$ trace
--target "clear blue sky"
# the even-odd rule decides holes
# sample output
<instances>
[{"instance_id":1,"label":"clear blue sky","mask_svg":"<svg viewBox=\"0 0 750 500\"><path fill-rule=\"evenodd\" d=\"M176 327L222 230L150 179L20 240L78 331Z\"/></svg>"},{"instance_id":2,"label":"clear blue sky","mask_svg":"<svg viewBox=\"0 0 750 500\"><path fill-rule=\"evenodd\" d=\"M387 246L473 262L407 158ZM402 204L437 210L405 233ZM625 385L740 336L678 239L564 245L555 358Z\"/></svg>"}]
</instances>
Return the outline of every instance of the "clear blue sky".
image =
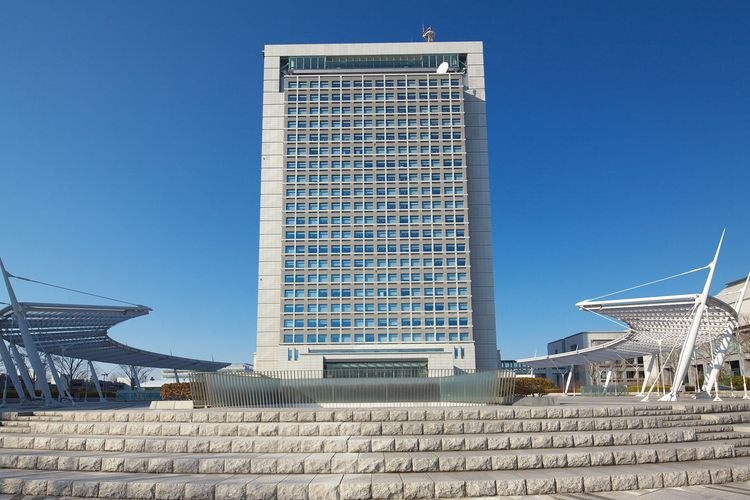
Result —
<instances>
[{"instance_id":1,"label":"clear blue sky","mask_svg":"<svg viewBox=\"0 0 750 500\"><path fill-rule=\"evenodd\" d=\"M713 291L750 271L750 229L747 198L750 174L750 3L743 1L614 2L522 0L472 3L473 12L464 12L456 2L383 1L364 12L353 2L88 2L3 2L0 6L0 170L2 218L0 253L13 273L150 305L154 313L114 329L113 336L132 345L163 352L230 361L250 361L255 343L257 228L260 172L262 45L269 43L380 42L418 41L421 24L433 24L439 40L484 40L495 248L495 274L499 343L507 357L522 357L544 349L547 341L582 330L613 326L574 308L577 301L708 263L723 227L728 231ZM17 282L20 300L88 301L84 297ZM693 276L642 293L697 292L705 275Z\"/></svg>"}]
</instances>

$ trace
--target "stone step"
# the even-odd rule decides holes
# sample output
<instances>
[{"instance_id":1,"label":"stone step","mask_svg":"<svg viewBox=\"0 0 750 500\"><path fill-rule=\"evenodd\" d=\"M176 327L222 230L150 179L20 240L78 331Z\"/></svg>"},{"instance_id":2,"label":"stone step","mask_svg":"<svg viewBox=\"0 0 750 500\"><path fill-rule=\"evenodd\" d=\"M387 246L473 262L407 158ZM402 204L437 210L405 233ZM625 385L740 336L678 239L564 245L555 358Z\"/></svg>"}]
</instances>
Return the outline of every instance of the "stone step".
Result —
<instances>
[{"instance_id":1,"label":"stone step","mask_svg":"<svg viewBox=\"0 0 750 500\"><path fill-rule=\"evenodd\" d=\"M208 424L132 424L124 430L115 428L106 429L96 428L77 428L75 432L62 432L57 429L49 429L45 432L36 429L33 434L41 436L80 435L111 437L253 437L276 436L282 437L309 436L333 437L340 436L362 437L465 436L477 436L489 434L506 434L510 436L546 435L563 433L573 434L605 433L614 435L651 433L658 434L688 430L707 434L717 432L731 432L735 430L735 425L719 424L708 421L686 422L682 425L652 428L630 429L598 429L583 425L578 429L543 429L535 431L531 429L516 431L503 427L466 425L462 427L447 428L428 424L421 426L417 424L386 424L380 428L369 426L362 427L355 424L321 424L316 428L308 428L295 432L296 428L280 427L274 424L255 424L215 427ZM3 433L0 427L0 438Z\"/></svg>"},{"instance_id":2,"label":"stone step","mask_svg":"<svg viewBox=\"0 0 750 500\"><path fill-rule=\"evenodd\" d=\"M625 446L613 450L588 447L570 451L555 449L490 451L383 453L295 453L279 454L223 453L185 454L178 456L162 453L114 453L61 451L5 450L0 457L0 469L21 469L147 473L221 474L225 473L240 474L252 473L267 474L373 473L384 472L398 473L509 470L643 464L693 461L735 457L735 448L730 441L707 445L698 443L684 443L657 445Z\"/></svg>"},{"instance_id":3,"label":"stone step","mask_svg":"<svg viewBox=\"0 0 750 500\"><path fill-rule=\"evenodd\" d=\"M21 427L14 427L12 428L8 428L0 429L0 433L5 434L5 433L18 434L28 434L32 432L29 428Z\"/></svg>"},{"instance_id":4,"label":"stone step","mask_svg":"<svg viewBox=\"0 0 750 500\"><path fill-rule=\"evenodd\" d=\"M475 406L473 407L422 408L346 409L261 409L248 411L215 409L209 410L151 410L35 412L34 417L52 415L59 416L68 421L145 421L158 421L163 416L173 422L175 418L186 418L194 422L225 422L228 414L231 422L250 421L256 422L263 421L273 422L282 421L294 422L331 421L403 421L480 419L484 420L497 419L560 418L634 416L636 410L632 407L539 407ZM0 420L10 420L19 418L18 414L11 412L1 412Z\"/></svg>"},{"instance_id":5,"label":"stone step","mask_svg":"<svg viewBox=\"0 0 750 500\"><path fill-rule=\"evenodd\" d=\"M743 444L748 441L748 437L749 437L747 433L725 432L717 432L706 434L696 435L697 441L706 442L720 440L732 440L737 442Z\"/></svg>"},{"instance_id":6,"label":"stone step","mask_svg":"<svg viewBox=\"0 0 750 500\"><path fill-rule=\"evenodd\" d=\"M712 419L716 421L722 419L728 422L734 419L748 418L750 412L737 412L715 415L699 415L685 414L654 416L628 416L533 418L448 418L385 420L372 419L368 420L331 420L321 416L316 420L303 420L315 414L303 417L297 416L298 420L275 420L276 415L269 416L267 420L258 420L256 415L251 414L246 417L243 412L227 412L225 419L212 418L207 423L199 416L192 416L188 414L161 414L157 413L147 415L143 420L132 420L128 414L117 420L63 420L40 417L27 420L9 419L0 421L0 423L10 425L41 425L45 424L54 425L97 424L108 425L123 423L199 423L203 424L272 423L355 423L409 423L420 422L442 423L455 422L516 423L522 425L543 423L547 421L570 422L574 421L601 422L605 421L622 422L634 421L654 424L662 422L697 421ZM294 416L285 416L290 419Z\"/></svg>"},{"instance_id":7,"label":"stone step","mask_svg":"<svg viewBox=\"0 0 750 500\"><path fill-rule=\"evenodd\" d=\"M606 431L567 433L535 433L527 435L489 434L438 436L412 435L386 436L328 436L323 439L318 436L245 436L229 437L203 436L151 436L63 435L15 435L9 434L0 436L0 448L12 448L136 452L140 451L186 453L225 452L358 452L385 451L442 451L585 447L590 446L619 446L637 444L656 444L697 441L697 432L693 429L688 428L665 431L652 430L646 431L610 432ZM711 426L714 432L701 432L701 441L712 441L724 439L746 438L748 434L731 432L732 426Z\"/></svg>"},{"instance_id":8,"label":"stone step","mask_svg":"<svg viewBox=\"0 0 750 500\"><path fill-rule=\"evenodd\" d=\"M21 414L12 419L7 420L20 421L37 421L41 420L50 421L64 421L63 415L52 415L48 414L38 415L23 415Z\"/></svg>"},{"instance_id":9,"label":"stone step","mask_svg":"<svg viewBox=\"0 0 750 500\"><path fill-rule=\"evenodd\" d=\"M699 416L705 420L713 421L717 423L735 423L739 424L746 423L750 422L750 412L746 411L741 412L729 412L717 414L703 414Z\"/></svg>"},{"instance_id":10,"label":"stone step","mask_svg":"<svg viewBox=\"0 0 750 500\"><path fill-rule=\"evenodd\" d=\"M678 409L680 410L669 408L671 409L635 409L635 416L655 416L676 415L680 415L689 414L685 409Z\"/></svg>"},{"instance_id":11,"label":"stone step","mask_svg":"<svg viewBox=\"0 0 750 500\"><path fill-rule=\"evenodd\" d=\"M630 417L628 418L506 421L496 420L492 421L470 420L383 422L315 422L311 423L279 422L203 423L162 423L158 422L130 423L121 422L79 423L6 422L0 428L0 432L15 427L27 428L37 434L122 435L173 436L239 436L308 436L365 435L370 436L471 434L557 432L655 429L668 429L690 427L709 427L717 423L710 420L686 420L665 421Z\"/></svg>"},{"instance_id":12,"label":"stone step","mask_svg":"<svg viewBox=\"0 0 750 500\"><path fill-rule=\"evenodd\" d=\"M711 426L699 427L693 427L696 433L709 434L719 432L734 432L739 435L750 436L750 433L741 431L735 431L735 426L731 425L721 424L716 424Z\"/></svg>"},{"instance_id":13,"label":"stone step","mask_svg":"<svg viewBox=\"0 0 750 500\"><path fill-rule=\"evenodd\" d=\"M593 467L574 467L556 472L554 476L543 470L414 473L410 474L304 474L292 475L232 474L155 474L14 470L0 470L0 494L12 494L111 498L158 499L192 498L303 499L424 498L446 498L535 494L590 493L671 487L702 484L716 484L750 480L750 465L744 457L693 462L640 465L628 465Z\"/></svg>"},{"instance_id":14,"label":"stone step","mask_svg":"<svg viewBox=\"0 0 750 500\"><path fill-rule=\"evenodd\" d=\"M266 409L246 411L238 410L199 410L191 411L169 410L67 411L37 411L32 418L41 417L54 417L69 421L148 421L221 422L297 421L301 422L324 421L360 421L451 420L474 419L486 420L497 419L546 419L633 416L648 416L653 412L657 412L656 416L697 415L707 413L750 412L750 402L733 402L735 403L669 405L590 407L580 406L532 407L460 407L416 409L412 408L360 409ZM0 420L20 419L16 412L1 412Z\"/></svg>"}]
</instances>

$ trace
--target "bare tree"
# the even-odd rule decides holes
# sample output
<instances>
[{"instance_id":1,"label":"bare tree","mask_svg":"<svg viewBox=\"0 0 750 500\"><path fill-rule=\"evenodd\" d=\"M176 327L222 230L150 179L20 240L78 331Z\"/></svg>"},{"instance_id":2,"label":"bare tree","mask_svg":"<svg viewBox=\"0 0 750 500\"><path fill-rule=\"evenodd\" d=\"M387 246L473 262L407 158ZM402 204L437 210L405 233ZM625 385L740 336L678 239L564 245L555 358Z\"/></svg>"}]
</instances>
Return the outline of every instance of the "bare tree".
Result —
<instances>
[{"instance_id":1,"label":"bare tree","mask_svg":"<svg viewBox=\"0 0 750 500\"><path fill-rule=\"evenodd\" d=\"M67 385L68 389L71 387L73 380L85 378L87 371L86 360L57 355L52 355L52 361L59 375Z\"/></svg>"},{"instance_id":2,"label":"bare tree","mask_svg":"<svg viewBox=\"0 0 750 500\"><path fill-rule=\"evenodd\" d=\"M118 365L123 375L128 378L131 388L137 387L136 379L139 382L143 382L147 381L149 376L153 370L152 368L139 366L122 365Z\"/></svg>"}]
</instances>

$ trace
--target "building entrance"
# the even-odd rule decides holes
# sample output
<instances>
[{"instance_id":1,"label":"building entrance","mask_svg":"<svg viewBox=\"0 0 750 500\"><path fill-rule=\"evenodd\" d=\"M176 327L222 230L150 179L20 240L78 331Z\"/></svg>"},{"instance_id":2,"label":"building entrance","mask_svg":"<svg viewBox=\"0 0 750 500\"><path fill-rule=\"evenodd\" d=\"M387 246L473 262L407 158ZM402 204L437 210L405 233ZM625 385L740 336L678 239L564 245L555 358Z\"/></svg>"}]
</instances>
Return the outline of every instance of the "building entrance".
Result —
<instances>
[{"instance_id":1,"label":"building entrance","mask_svg":"<svg viewBox=\"0 0 750 500\"><path fill-rule=\"evenodd\" d=\"M325 378L388 378L411 377L427 377L428 373L428 367L427 360L402 360L397 361L324 361L324 368Z\"/></svg>"}]
</instances>

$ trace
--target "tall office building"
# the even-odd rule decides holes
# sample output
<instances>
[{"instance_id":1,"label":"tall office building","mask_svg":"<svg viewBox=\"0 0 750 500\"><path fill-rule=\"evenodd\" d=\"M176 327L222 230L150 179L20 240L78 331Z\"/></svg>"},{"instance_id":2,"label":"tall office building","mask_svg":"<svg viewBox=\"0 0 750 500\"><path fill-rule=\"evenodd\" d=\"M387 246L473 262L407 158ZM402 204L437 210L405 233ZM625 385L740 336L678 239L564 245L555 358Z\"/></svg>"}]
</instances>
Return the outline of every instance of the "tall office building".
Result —
<instances>
[{"instance_id":1,"label":"tall office building","mask_svg":"<svg viewBox=\"0 0 750 500\"><path fill-rule=\"evenodd\" d=\"M413 43L305 45L268 45L264 52L264 78L259 275L256 370L314 370L359 367L399 367L420 369L496 369L497 362L482 42Z\"/></svg>"}]
</instances>

